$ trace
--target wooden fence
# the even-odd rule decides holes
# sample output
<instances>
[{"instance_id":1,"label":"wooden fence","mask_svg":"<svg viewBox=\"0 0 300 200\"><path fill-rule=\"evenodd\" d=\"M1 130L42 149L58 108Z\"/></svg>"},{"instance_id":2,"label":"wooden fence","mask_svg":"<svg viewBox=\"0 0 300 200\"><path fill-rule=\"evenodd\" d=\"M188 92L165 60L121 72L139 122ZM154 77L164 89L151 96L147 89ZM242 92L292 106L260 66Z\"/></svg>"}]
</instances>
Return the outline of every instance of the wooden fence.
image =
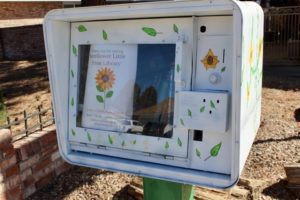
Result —
<instances>
[{"instance_id":1,"label":"wooden fence","mask_svg":"<svg viewBox=\"0 0 300 200\"><path fill-rule=\"evenodd\" d=\"M42 105L38 106L36 111L32 113L29 113L25 110L21 112L14 113L7 116L7 123L4 125L0 126L0 129L10 129L12 133L13 137L13 141L16 141L21 139L38 130L43 130L43 128L51 125L55 123L54 115L52 106L49 108L43 109Z\"/></svg>"}]
</instances>

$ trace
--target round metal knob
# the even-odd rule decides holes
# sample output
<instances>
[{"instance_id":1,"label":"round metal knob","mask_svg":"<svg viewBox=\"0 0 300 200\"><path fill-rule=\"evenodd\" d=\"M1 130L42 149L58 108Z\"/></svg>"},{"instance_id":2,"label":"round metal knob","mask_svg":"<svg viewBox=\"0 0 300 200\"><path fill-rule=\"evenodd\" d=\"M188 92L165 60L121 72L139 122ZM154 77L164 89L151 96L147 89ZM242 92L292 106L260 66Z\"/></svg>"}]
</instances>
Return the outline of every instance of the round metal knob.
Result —
<instances>
[{"instance_id":1,"label":"round metal knob","mask_svg":"<svg viewBox=\"0 0 300 200\"><path fill-rule=\"evenodd\" d=\"M215 74L211 74L209 77L209 82L212 84L217 84L220 80L220 79L219 75Z\"/></svg>"}]
</instances>

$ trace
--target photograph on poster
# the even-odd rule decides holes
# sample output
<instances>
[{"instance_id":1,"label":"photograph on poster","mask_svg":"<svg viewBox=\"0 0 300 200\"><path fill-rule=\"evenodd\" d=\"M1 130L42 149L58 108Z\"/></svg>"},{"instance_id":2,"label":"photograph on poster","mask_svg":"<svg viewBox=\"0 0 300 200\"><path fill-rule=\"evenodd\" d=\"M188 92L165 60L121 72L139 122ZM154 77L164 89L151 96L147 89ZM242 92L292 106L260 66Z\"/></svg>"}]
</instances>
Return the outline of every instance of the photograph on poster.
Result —
<instances>
[{"instance_id":1,"label":"photograph on poster","mask_svg":"<svg viewBox=\"0 0 300 200\"><path fill-rule=\"evenodd\" d=\"M81 71L86 71L86 80L82 113L82 127L110 131L131 133L163 137L172 137L174 93L173 77L175 57L175 44L102 44L100 45L89 45L89 48L85 48L89 53L85 52L84 55L88 56L87 61L87 70L81 68Z\"/></svg>"}]
</instances>

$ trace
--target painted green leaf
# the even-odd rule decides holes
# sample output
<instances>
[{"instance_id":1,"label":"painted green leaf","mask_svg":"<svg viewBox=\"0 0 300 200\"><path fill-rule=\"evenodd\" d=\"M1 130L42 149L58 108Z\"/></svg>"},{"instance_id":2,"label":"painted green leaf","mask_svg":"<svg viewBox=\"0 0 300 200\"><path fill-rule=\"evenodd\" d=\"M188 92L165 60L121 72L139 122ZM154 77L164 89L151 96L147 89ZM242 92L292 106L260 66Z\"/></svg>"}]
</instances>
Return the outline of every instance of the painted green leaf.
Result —
<instances>
[{"instance_id":1,"label":"painted green leaf","mask_svg":"<svg viewBox=\"0 0 300 200\"><path fill-rule=\"evenodd\" d=\"M214 103L211 99L210 101L210 107L215 109L216 108Z\"/></svg>"},{"instance_id":2,"label":"painted green leaf","mask_svg":"<svg viewBox=\"0 0 300 200\"><path fill-rule=\"evenodd\" d=\"M79 25L78 28L79 33L80 32L84 32L87 31L86 27L83 25Z\"/></svg>"},{"instance_id":3,"label":"painted green leaf","mask_svg":"<svg viewBox=\"0 0 300 200\"><path fill-rule=\"evenodd\" d=\"M221 70L221 72L225 72L226 68L225 65Z\"/></svg>"},{"instance_id":4,"label":"painted green leaf","mask_svg":"<svg viewBox=\"0 0 300 200\"><path fill-rule=\"evenodd\" d=\"M108 134L108 139L110 144L112 145L114 141L112 137L109 135Z\"/></svg>"},{"instance_id":5,"label":"painted green leaf","mask_svg":"<svg viewBox=\"0 0 300 200\"><path fill-rule=\"evenodd\" d=\"M205 106L203 106L200 108L200 112L204 112L205 110Z\"/></svg>"},{"instance_id":6,"label":"painted green leaf","mask_svg":"<svg viewBox=\"0 0 300 200\"><path fill-rule=\"evenodd\" d=\"M176 66L176 70L178 73L181 69L180 65L178 63Z\"/></svg>"},{"instance_id":7,"label":"painted green leaf","mask_svg":"<svg viewBox=\"0 0 300 200\"><path fill-rule=\"evenodd\" d=\"M72 106L74 106L74 98L72 96L70 104Z\"/></svg>"},{"instance_id":8,"label":"painted green leaf","mask_svg":"<svg viewBox=\"0 0 300 200\"><path fill-rule=\"evenodd\" d=\"M263 75L262 71L261 70L259 75L260 79L262 79Z\"/></svg>"},{"instance_id":9,"label":"painted green leaf","mask_svg":"<svg viewBox=\"0 0 300 200\"><path fill-rule=\"evenodd\" d=\"M71 128L72 135L75 136L76 136L76 132L72 129Z\"/></svg>"},{"instance_id":10,"label":"painted green leaf","mask_svg":"<svg viewBox=\"0 0 300 200\"><path fill-rule=\"evenodd\" d=\"M250 69L251 74L252 76L255 72L255 68L251 66Z\"/></svg>"},{"instance_id":11,"label":"painted green leaf","mask_svg":"<svg viewBox=\"0 0 300 200\"><path fill-rule=\"evenodd\" d=\"M182 147L180 146L182 146L182 142L178 136L177 141L178 146Z\"/></svg>"},{"instance_id":12,"label":"painted green leaf","mask_svg":"<svg viewBox=\"0 0 300 200\"><path fill-rule=\"evenodd\" d=\"M215 157L219 155L218 154L222 144L222 142L220 142L220 143L216 145L212 148L210 152L211 156Z\"/></svg>"},{"instance_id":13,"label":"painted green leaf","mask_svg":"<svg viewBox=\"0 0 300 200\"><path fill-rule=\"evenodd\" d=\"M125 145L125 141L123 140L121 144L123 148Z\"/></svg>"},{"instance_id":14,"label":"painted green leaf","mask_svg":"<svg viewBox=\"0 0 300 200\"><path fill-rule=\"evenodd\" d=\"M74 77L74 71L71 69L70 72L73 79Z\"/></svg>"},{"instance_id":15,"label":"painted green leaf","mask_svg":"<svg viewBox=\"0 0 300 200\"><path fill-rule=\"evenodd\" d=\"M189 108L188 111L188 116L192 118L192 112Z\"/></svg>"},{"instance_id":16,"label":"painted green leaf","mask_svg":"<svg viewBox=\"0 0 300 200\"><path fill-rule=\"evenodd\" d=\"M93 141L92 140L91 136L89 132L87 132L87 137L89 142Z\"/></svg>"},{"instance_id":17,"label":"painted green leaf","mask_svg":"<svg viewBox=\"0 0 300 200\"><path fill-rule=\"evenodd\" d=\"M142 30L149 35L153 37L155 37L157 35L157 31L153 28L147 27L143 27Z\"/></svg>"},{"instance_id":18,"label":"painted green leaf","mask_svg":"<svg viewBox=\"0 0 300 200\"><path fill-rule=\"evenodd\" d=\"M136 140L135 140L131 142L133 143L132 144L136 145L134 144L136 144Z\"/></svg>"},{"instance_id":19,"label":"painted green leaf","mask_svg":"<svg viewBox=\"0 0 300 200\"><path fill-rule=\"evenodd\" d=\"M109 98L113 96L113 91L108 91L106 95L106 98Z\"/></svg>"},{"instance_id":20,"label":"painted green leaf","mask_svg":"<svg viewBox=\"0 0 300 200\"><path fill-rule=\"evenodd\" d=\"M103 97L99 95L97 95L96 98L98 102L103 103L104 101Z\"/></svg>"},{"instance_id":21,"label":"painted green leaf","mask_svg":"<svg viewBox=\"0 0 300 200\"><path fill-rule=\"evenodd\" d=\"M178 33L179 32L178 28L176 24L173 24L173 28L174 32Z\"/></svg>"},{"instance_id":22,"label":"painted green leaf","mask_svg":"<svg viewBox=\"0 0 300 200\"><path fill-rule=\"evenodd\" d=\"M104 90L100 87L97 85L96 84L96 89L100 92L104 92Z\"/></svg>"},{"instance_id":23,"label":"painted green leaf","mask_svg":"<svg viewBox=\"0 0 300 200\"><path fill-rule=\"evenodd\" d=\"M196 148L196 153L197 157L201 158L201 154L200 150Z\"/></svg>"},{"instance_id":24,"label":"painted green leaf","mask_svg":"<svg viewBox=\"0 0 300 200\"><path fill-rule=\"evenodd\" d=\"M72 46L72 51L75 56L77 56L77 49L73 44Z\"/></svg>"},{"instance_id":25,"label":"painted green leaf","mask_svg":"<svg viewBox=\"0 0 300 200\"><path fill-rule=\"evenodd\" d=\"M258 72L258 67L250 67L251 74L254 75Z\"/></svg>"},{"instance_id":26,"label":"painted green leaf","mask_svg":"<svg viewBox=\"0 0 300 200\"><path fill-rule=\"evenodd\" d=\"M168 149L170 147L168 141L166 141L165 145L165 149Z\"/></svg>"},{"instance_id":27,"label":"painted green leaf","mask_svg":"<svg viewBox=\"0 0 300 200\"><path fill-rule=\"evenodd\" d=\"M103 30L102 33L103 40L108 40L108 36L105 30Z\"/></svg>"},{"instance_id":28,"label":"painted green leaf","mask_svg":"<svg viewBox=\"0 0 300 200\"><path fill-rule=\"evenodd\" d=\"M184 122L182 118L180 118L180 122L182 126L184 126Z\"/></svg>"}]
</instances>

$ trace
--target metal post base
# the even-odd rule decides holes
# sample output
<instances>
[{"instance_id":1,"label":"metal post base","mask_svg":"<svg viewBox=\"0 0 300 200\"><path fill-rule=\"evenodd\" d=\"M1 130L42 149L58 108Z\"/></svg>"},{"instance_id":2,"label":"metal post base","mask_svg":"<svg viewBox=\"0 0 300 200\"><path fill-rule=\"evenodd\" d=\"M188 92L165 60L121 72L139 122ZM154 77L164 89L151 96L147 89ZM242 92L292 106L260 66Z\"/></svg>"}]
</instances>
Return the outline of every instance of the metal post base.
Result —
<instances>
[{"instance_id":1,"label":"metal post base","mask_svg":"<svg viewBox=\"0 0 300 200\"><path fill-rule=\"evenodd\" d=\"M172 182L162 180L147 178L143 178L144 196L144 200L193 200L194 198L194 186Z\"/></svg>"}]
</instances>

